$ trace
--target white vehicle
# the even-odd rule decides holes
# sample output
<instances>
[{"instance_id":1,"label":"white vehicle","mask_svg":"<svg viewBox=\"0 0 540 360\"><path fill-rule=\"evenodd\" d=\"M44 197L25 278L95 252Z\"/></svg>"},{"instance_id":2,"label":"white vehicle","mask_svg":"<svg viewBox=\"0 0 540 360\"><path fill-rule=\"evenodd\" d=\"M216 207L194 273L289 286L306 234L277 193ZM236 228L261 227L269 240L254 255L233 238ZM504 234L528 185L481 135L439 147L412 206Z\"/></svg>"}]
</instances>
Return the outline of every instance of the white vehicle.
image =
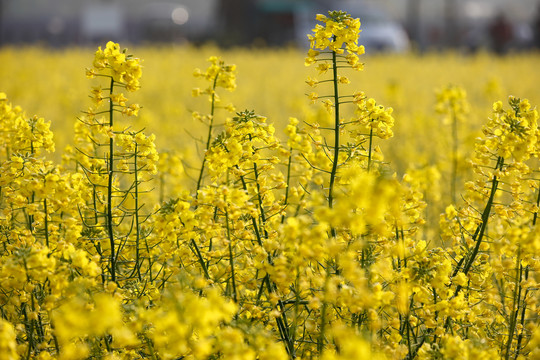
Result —
<instances>
[{"instance_id":1,"label":"white vehicle","mask_svg":"<svg viewBox=\"0 0 540 360\"><path fill-rule=\"evenodd\" d=\"M393 20L380 9L355 1L329 1L325 2L318 2L312 5L299 7L295 13L295 34L297 43L301 47L308 47L309 43L306 34L311 33L315 25L315 15L319 13L326 15L331 10L342 10L347 12L355 18L359 18L361 22L361 30L359 44L364 45L368 53L378 52L382 51L389 52L404 52L410 50L410 44L408 36L402 26L397 22Z\"/></svg>"}]
</instances>

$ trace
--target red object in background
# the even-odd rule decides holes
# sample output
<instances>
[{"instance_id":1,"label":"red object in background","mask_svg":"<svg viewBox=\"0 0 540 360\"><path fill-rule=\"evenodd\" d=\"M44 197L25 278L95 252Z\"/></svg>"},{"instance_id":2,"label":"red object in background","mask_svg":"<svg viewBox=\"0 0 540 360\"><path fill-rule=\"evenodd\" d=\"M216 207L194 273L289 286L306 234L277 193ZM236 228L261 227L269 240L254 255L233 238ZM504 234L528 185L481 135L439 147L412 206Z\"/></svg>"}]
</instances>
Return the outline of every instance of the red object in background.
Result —
<instances>
[{"instance_id":1,"label":"red object in background","mask_svg":"<svg viewBox=\"0 0 540 360\"><path fill-rule=\"evenodd\" d=\"M513 39L513 32L512 25L508 21L503 14L499 14L489 26L489 32L492 42L493 50L497 53L501 54L507 51L509 45Z\"/></svg>"}]
</instances>

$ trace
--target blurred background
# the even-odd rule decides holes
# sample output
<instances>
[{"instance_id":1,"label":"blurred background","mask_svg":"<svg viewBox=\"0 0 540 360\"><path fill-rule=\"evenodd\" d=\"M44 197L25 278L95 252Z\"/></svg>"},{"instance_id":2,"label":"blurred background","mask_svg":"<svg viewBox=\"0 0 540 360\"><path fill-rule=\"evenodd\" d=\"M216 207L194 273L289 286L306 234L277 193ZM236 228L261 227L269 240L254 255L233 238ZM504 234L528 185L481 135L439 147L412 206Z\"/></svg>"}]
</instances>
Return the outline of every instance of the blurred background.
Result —
<instances>
[{"instance_id":1,"label":"blurred background","mask_svg":"<svg viewBox=\"0 0 540 360\"><path fill-rule=\"evenodd\" d=\"M296 46L304 48L308 46L306 35L315 24L313 15L334 9L346 9L355 17L359 17L363 25L362 42L369 51L384 51L401 52L413 49L420 51L450 48L473 52L484 48L499 53L536 48L540 48L540 0L350 0L346 1L316 0L171 0L165 1L143 0L0 0L0 45L39 43L53 47L96 44L108 40L136 43L214 43L219 46Z\"/></svg>"}]
</instances>

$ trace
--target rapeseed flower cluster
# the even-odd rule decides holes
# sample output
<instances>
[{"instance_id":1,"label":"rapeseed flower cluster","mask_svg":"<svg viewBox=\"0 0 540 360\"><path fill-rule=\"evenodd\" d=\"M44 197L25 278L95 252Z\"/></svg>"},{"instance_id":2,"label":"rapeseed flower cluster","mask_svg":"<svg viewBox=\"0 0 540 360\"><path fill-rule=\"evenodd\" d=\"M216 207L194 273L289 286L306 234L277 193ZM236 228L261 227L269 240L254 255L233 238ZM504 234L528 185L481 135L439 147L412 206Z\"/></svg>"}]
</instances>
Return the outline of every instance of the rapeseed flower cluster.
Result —
<instances>
[{"instance_id":1,"label":"rapeseed flower cluster","mask_svg":"<svg viewBox=\"0 0 540 360\"><path fill-rule=\"evenodd\" d=\"M195 77L201 77L210 82L210 86L204 90L196 89L193 90L194 95L203 94L212 95L215 90L215 88L220 87L230 91L233 91L236 87L236 66L227 64L221 59L215 56L211 56L207 61L211 63L204 73L199 69L195 69L194 74Z\"/></svg>"},{"instance_id":2,"label":"rapeseed flower cluster","mask_svg":"<svg viewBox=\"0 0 540 360\"><path fill-rule=\"evenodd\" d=\"M93 68L87 69L87 77L92 78L98 76L110 76L114 82L121 84L126 90L131 92L136 91L139 87L139 80L142 75L142 70L139 59L126 54L126 51L121 51L119 44L109 41L103 51L100 46L94 55ZM118 102L124 99L122 93L114 96ZM100 97L96 96L98 101ZM97 92L93 91L94 95Z\"/></svg>"},{"instance_id":3,"label":"rapeseed flower cluster","mask_svg":"<svg viewBox=\"0 0 540 360\"><path fill-rule=\"evenodd\" d=\"M207 71L195 70L209 85L193 95L207 94L211 110L205 115L194 113L193 118L206 124L200 168L181 161L182 155L172 151L158 157L154 137L121 123L136 116L141 108L131 103L119 89L138 90L141 62L112 42L97 50L89 76L106 81L91 90L92 106L76 121L74 147L67 150L60 165L44 157L55 148L48 121L28 116L0 93L1 144L0 247L0 358L51 359L342 359L363 358L382 359L535 358L540 341L538 287L540 239L538 229L539 191L538 166L538 112L528 101L510 97L508 107L497 101L469 162L475 174L458 203L456 195L441 214L439 231L426 229L430 200L442 173L435 166L415 167L400 177L383 155L379 143L394 136L394 112L360 91L340 94L350 81L342 72L349 68L358 69L360 22L343 12L331 12L313 32L307 63L316 63L320 76L332 72L326 80L308 79L308 85L324 87L327 95L309 94L310 99L322 102L322 116L290 117L283 139L269 119L253 110L235 111L233 105L223 107L216 89L235 90L236 68L213 56ZM438 108L445 117L466 119L466 91L453 87L439 95ZM195 168L191 187L182 186L170 178ZM216 122L221 107L233 113Z\"/></svg>"},{"instance_id":4,"label":"rapeseed flower cluster","mask_svg":"<svg viewBox=\"0 0 540 360\"><path fill-rule=\"evenodd\" d=\"M306 65L316 62L315 57L320 54L317 50L323 51L327 49L341 55L347 53L345 57L347 63L357 70L361 70L363 65L359 62L358 55L363 54L365 50L363 45L358 45L361 24L359 19L355 19L345 12L339 11L331 11L327 16L320 14L316 15L316 19L325 25L317 24L313 30L313 34L308 35L311 49L308 53L306 60ZM330 68L326 66L327 62L317 68L322 72Z\"/></svg>"},{"instance_id":5,"label":"rapeseed flower cluster","mask_svg":"<svg viewBox=\"0 0 540 360\"><path fill-rule=\"evenodd\" d=\"M443 123L451 126L451 154L450 184L450 200L455 203L457 199L457 185L460 179L458 175L463 171L464 157L459 148L460 140L459 136L460 128L465 122L470 111L470 105L467 100L467 96L466 92L462 87L451 85L436 92L437 102L435 110L443 116Z\"/></svg>"},{"instance_id":6,"label":"rapeseed flower cluster","mask_svg":"<svg viewBox=\"0 0 540 360\"><path fill-rule=\"evenodd\" d=\"M455 120L459 123L463 123L466 119L466 115L470 112L470 105L467 100L467 93L462 87L454 85L450 85L442 89L436 91L437 104L436 105L436 111L444 115L444 123L449 124Z\"/></svg>"},{"instance_id":7,"label":"rapeseed flower cluster","mask_svg":"<svg viewBox=\"0 0 540 360\"><path fill-rule=\"evenodd\" d=\"M195 77L201 77L210 82L208 87L203 90L196 88L192 90L192 96L198 96L204 94L208 95L210 106L210 112L206 115L202 115L198 112L193 112L193 118L206 124L208 128L208 132L205 144L205 152L203 155L202 163L198 177L196 190L199 190L203 183L205 167L207 159L206 154L209 150L214 133L216 110L222 107L221 103L221 99L215 90L220 87L232 92L236 87L236 66L227 64L221 59L215 56L211 56L208 60L211 64L204 73L199 68L195 69L194 74ZM231 112L235 111L234 105L230 104L224 107L227 111Z\"/></svg>"},{"instance_id":8,"label":"rapeseed flower cluster","mask_svg":"<svg viewBox=\"0 0 540 360\"><path fill-rule=\"evenodd\" d=\"M449 206L442 222L443 235L452 241L457 264L453 273L455 288L454 296L460 296L463 292L468 299L476 299L477 306L470 309L477 317L468 319L493 328L487 339L506 356L517 356L524 348L523 341L532 335L526 320L536 312L537 303L532 286L535 282L529 278L530 272L535 273L538 267L537 248L538 235L536 220L538 209L538 182L530 166L537 166L538 152L538 114L527 101L509 97L510 109L504 110L502 102L496 102L493 106L493 116L483 130L485 136L477 140L476 155L471 161L478 178L467 185L466 206L459 209ZM502 315L488 320L483 314L491 307L501 309ZM497 286L485 281L488 277L495 279ZM518 127L509 124L523 124ZM514 300L507 303L508 297Z\"/></svg>"}]
</instances>

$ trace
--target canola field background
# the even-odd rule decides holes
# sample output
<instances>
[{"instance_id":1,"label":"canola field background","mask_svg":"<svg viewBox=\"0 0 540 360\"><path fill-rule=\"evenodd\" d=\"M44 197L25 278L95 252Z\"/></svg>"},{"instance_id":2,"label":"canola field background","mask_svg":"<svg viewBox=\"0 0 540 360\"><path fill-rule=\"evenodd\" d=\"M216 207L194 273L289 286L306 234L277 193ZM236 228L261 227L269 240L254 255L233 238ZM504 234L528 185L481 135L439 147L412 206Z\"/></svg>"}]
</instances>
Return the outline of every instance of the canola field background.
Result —
<instances>
[{"instance_id":1,"label":"canola field background","mask_svg":"<svg viewBox=\"0 0 540 360\"><path fill-rule=\"evenodd\" d=\"M365 54L361 60L365 65L365 71L350 74L355 90L360 90L384 105L393 108L395 117L394 140L380 144L391 167L401 175L411 168L442 172L449 171L449 154L451 146L451 127L448 120L436 111L437 98L436 93L449 86L458 86L465 91L470 109L458 130L462 176L462 184L469 179L466 160L474 151L474 139L480 134L482 125L490 115L492 104L499 100L505 101L509 95L528 99L533 105L540 104L540 72L537 67L540 60L540 53L517 53L502 57L487 53L465 55L455 52L421 54ZM135 46L128 49L143 60L143 75L140 92L133 94L133 101L143 106L133 125L155 135L158 151L172 152L188 167L200 161L202 150L201 139L205 136L206 126L192 117L192 112L205 112L208 108L207 100L192 97L192 89L202 86L200 80L192 76L194 69L204 67L209 57L218 54L228 63L237 65L237 89L222 94L223 102L234 105L237 111L248 109L266 117L281 133L287 124L289 117L296 117L304 121L328 119L321 106L311 104L307 96L311 90L305 81L316 73L304 65L305 53L297 49L221 49L211 46L201 47L155 47ZM84 48L53 50L37 47L22 48L5 48L0 51L0 81L3 91L30 115L37 115L48 120L55 135L56 151L53 157L60 158L65 145L73 145L74 124L89 102L88 86L95 84L87 80L83 71L91 65L88 55L96 50ZM444 176L431 185L431 199L443 199L430 214L432 226L438 226L438 214L447 204L450 198L442 196L448 188L448 177ZM183 188L193 185L194 173L177 163L180 170L174 173ZM178 189L165 187L163 196L176 193ZM223 123L229 115L225 113L216 121Z\"/></svg>"},{"instance_id":2,"label":"canola field background","mask_svg":"<svg viewBox=\"0 0 540 360\"><path fill-rule=\"evenodd\" d=\"M498 57L488 53L373 54L363 54L358 20L338 11L319 17L308 53L293 49L236 49L132 46L123 54L123 45L110 42L97 49L79 48L53 50L36 47L0 49L0 328L0 359L155 359L540 359L540 237L538 217L540 198L538 105L540 101L540 53L521 53Z\"/></svg>"},{"instance_id":3,"label":"canola field background","mask_svg":"<svg viewBox=\"0 0 540 360\"><path fill-rule=\"evenodd\" d=\"M381 103L394 109L396 140L388 157L402 169L407 163L426 161L426 151L446 138L447 133L441 125L441 117L435 113L436 91L450 85L460 86L466 91L472 112L463 126L462 136L466 138L479 131L490 112L492 103L498 100L505 100L510 95L529 99L532 105L540 103L538 62L540 53L524 53L498 57L488 53L475 54L468 56L455 53L431 53L424 55L368 55L362 57L366 71L353 74L352 81L356 90L361 90ZM185 129L198 133L203 128L191 118L192 111L204 111L205 103L191 96L192 89L201 86L200 81L192 76L194 69L205 67L207 57L218 54L228 63L237 65L237 90L223 94L224 101L231 103L239 110L250 109L267 118L282 130L290 117L312 116L317 110L317 106L312 106L306 94L312 90L304 83L313 70L304 66L305 53L298 50L248 49L226 50L211 47L195 48L156 48L135 46L128 49L143 60L143 75L140 91L133 95L133 101L138 102L143 108L137 121L151 133L156 133L159 148L191 148ZM50 120L59 152L70 142L73 123L89 103L88 98L89 83L83 71L92 64L88 56L94 49L77 49L49 50L41 48L5 48L0 51L0 81L3 91L30 115L36 114ZM409 160L402 156L411 153Z\"/></svg>"}]
</instances>

